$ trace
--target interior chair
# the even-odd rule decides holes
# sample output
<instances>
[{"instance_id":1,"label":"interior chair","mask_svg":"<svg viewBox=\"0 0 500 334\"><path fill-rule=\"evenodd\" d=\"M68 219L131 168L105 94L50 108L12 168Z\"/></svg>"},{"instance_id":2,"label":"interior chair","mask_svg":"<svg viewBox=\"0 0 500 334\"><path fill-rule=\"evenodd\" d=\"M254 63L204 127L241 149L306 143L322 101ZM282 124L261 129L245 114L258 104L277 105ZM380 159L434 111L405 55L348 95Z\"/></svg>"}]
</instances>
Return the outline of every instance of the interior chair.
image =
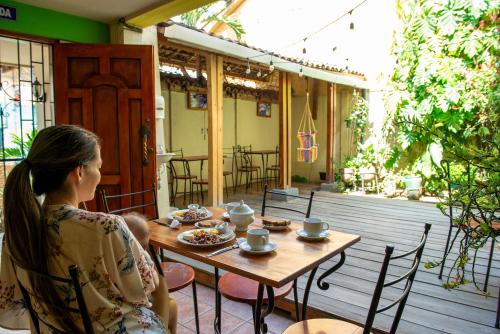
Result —
<instances>
[{"instance_id":1,"label":"interior chair","mask_svg":"<svg viewBox=\"0 0 500 334\"><path fill-rule=\"evenodd\" d=\"M441 280L447 256L451 250L450 240L453 228L458 228L454 223L455 216L454 214L454 210L465 210L465 208L460 208L460 203L452 203L454 188L454 186L463 186L456 183L451 178L450 163L446 160L441 160L441 166L444 172L444 177L447 183L448 195L450 200L448 204L449 229L445 248L438 277L439 277ZM483 290L485 293L487 290L493 257L495 242L495 238L491 237L491 245L488 260L487 268ZM480 223L471 217L463 217L468 221L460 226L463 229L469 229L468 233L475 230L480 226ZM466 170L466 187L470 186L472 179L471 166L467 163ZM500 221L492 221L492 228L497 236L500 235ZM457 234L461 231L457 230ZM476 255L478 250L476 249ZM500 301L499 306L500 308Z\"/></svg>"},{"instance_id":2,"label":"interior chair","mask_svg":"<svg viewBox=\"0 0 500 334\"><path fill-rule=\"evenodd\" d=\"M265 184L269 184L270 181L274 179L276 188L278 185L280 169L279 160L279 146L276 146L275 155L274 153L275 164L266 167L265 176Z\"/></svg>"},{"instance_id":3,"label":"interior chair","mask_svg":"<svg viewBox=\"0 0 500 334\"><path fill-rule=\"evenodd\" d=\"M192 191L193 187L192 184L193 180L197 179L197 176L192 174L189 167L189 162L185 161L174 161L170 160L168 166L170 176L171 184L171 204L175 205L175 200L178 194L183 194L183 203L186 203L186 194L192 201ZM169 153L176 153L180 158L184 158L183 148L173 151L169 151ZM183 191L179 193L179 182L183 182Z\"/></svg>"},{"instance_id":4,"label":"interior chair","mask_svg":"<svg viewBox=\"0 0 500 334\"><path fill-rule=\"evenodd\" d=\"M382 265L364 326L359 326L345 321L333 319L317 319L305 320L294 324L284 331L283 334L326 334L330 333L339 334L370 334L376 314L383 312L397 305L398 305L389 333L392 334L396 333L398 326L418 268L430 228L432 224L426 224L420 242L417 247L401 255L393 256L394 246L386 246L384 259ZM392 260L410 257L414 254L411 269L403 275L393 280L386 283L385 281L389 265ZM383 289L392 285L405 281L403 292L399 297L382 307L378 308Z\"/></svg>"},{"instance_id":5,"label":"interior chair","mask_svg":"<svg viewBox=\"0 0 500 334\"><path fill-rule=\"evenodd\" d=\"M57 303L41 300L36 296L36 292L32 293L17 279L25 304L28 309L35 333L40 334L41 330L40 327L42 323L56 333L64 333L47 322L44 318L44 311L39 313L34 310L33 305L39 305L39 303L74 314L81 319L81 326L77 326L84 329L84 333L89 334L93 334L94 331L87 307L82 292L82 287L79 278L79 271L76 265L69 266L68 270L70 278L60 277L25 268L20 265L11 257L10 258L17 278L17 271L20 269L32 275L35 275L49 284L55 284L64 285L73 288L77 306L63 305L59 302Z\"/></svg>"},{"instance_id":6,"label":"interior chair","mask_svg":"<svg viewBox=\"0 0 500 334\"><path fill-rule=\"evenodd\" d=\"M224 181L224 185L227 199L229 196L227 181L227 176L231 176L233 187L233 194L234 192L234 187L235 183L234 176L234 164L233 162L234 158L232 148L223 148L223 157L224 155L223 163L225 162L227 157L229 155L231 162L231 166L232 166L231 170L223 170Z\"/></svg>"},{"instance_id":7,"label":"interior chair","mask_svg":"<svg viewBox=\"0 0 500 334\"><path fill-rule=\"evenodd\" d=\"M157 197L155 183L151 188L146 190L135 192L116 195L106 195L105 191L101 189L101 196L106 213L116 214L140 210L140 214L144 212L144 208L150 208L154 209L154 215L147 218L154 219L159 219ZM169 293L177 291L191 285L192 287L196 328L196 333L199 334L199 321L195 274L194 269L187 265L181 263L166 261L159 263L154 250L151 246L150 248L151 254L159 273L163 276L166 281ZM149 202L127 206L112 210L109 209L109 200L114 199L128 199L125 203L132 203L133 197L143 197L146 202L148 196L153 199ZM163 254L161 251L161 257L163 260Z\"/></svg>"},{"instance_id":8,"label":"interior chair","mask_svg":"<svg viewBox=\"0 0 500 334\"><path fill-rule=\"evenodd\" d=\"M255 317L255 307L257 300L258 286L258 282L242 276L232 273L226 273L220 278L218 287L221 294L228 299L234 301L251 305L254 317ZM264 188L261 216L265 216L266 208L271 208L299 213L305 218L310 217L311 210L314 193L312 190L309 197L294 195L285 195L294 198L301 199L308 202L305 211L301 210L293 209L285 205L284 206L268 205L266 200L267 194L276 194L282 196L286 196L280 193L269 191L266 184ZM275 300L278 300L287 296L293 288L295 311L296 319L299 319L299 310L297 284L297 278L294 281L278 289L274 289ZM263 303L267 303L267 294L264 295ZM267 324L263 324L263 328L267 328Z\"/></svg>"},{"instance_id":9,"label":"interior chair","mask_svg":"<svg viewBox=\"0 0 500 334\"><path fill-rule=\"evenodd\" d=\"M252 164L252 159L250 154L251 150L251 146L234 146L233 149L234 164L236 172L236 187L240 185L242 181L243 175L245 175L245 189L248 190L254 178L254 172L256 175L255 179L260 180L260 167Z\"/></svg>"}]
</instances>

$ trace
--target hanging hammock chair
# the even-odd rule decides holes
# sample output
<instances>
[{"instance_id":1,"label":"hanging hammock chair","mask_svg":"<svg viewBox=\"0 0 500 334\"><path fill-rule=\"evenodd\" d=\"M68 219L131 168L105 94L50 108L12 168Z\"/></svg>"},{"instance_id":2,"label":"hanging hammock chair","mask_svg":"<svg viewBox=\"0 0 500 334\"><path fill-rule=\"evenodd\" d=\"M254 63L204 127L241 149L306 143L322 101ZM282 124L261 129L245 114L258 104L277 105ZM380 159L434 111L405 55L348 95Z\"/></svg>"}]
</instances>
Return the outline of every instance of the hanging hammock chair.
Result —
<instances>
[{"instance_id":1,"label":"hanging hammock chair","mask_svg":"<svg viewBox=\"0 0 500 334\"><path fill-rule=\"evenodd\" d=\"M316 136L317 132L311 112L309 105L309 93L306 93L306 101L304 113L303 113L298 130L297 137L299 141L299 146L297 149L297 161L299 162L312 163L317 160L318 150L318 145L316 142Z\"/></svg>"}]
</instances>

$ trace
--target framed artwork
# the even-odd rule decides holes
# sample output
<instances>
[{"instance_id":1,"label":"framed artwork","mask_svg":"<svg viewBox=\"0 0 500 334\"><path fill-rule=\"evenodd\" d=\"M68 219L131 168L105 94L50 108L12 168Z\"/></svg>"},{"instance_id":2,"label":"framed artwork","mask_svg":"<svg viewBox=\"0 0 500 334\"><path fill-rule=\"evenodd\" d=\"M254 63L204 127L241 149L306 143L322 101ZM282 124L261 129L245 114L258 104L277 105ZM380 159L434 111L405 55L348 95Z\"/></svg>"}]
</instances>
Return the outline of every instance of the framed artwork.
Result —
<instances>
[{"instance_id":1,"label":"framed artwork","mask_svg":"<svg viewBox=\"0 0 500 334\"><path fill-rule=\"evenodd\" d=\"M271 117L271 102L265 101L257 101L257 116L262 117Z\"/></svg>"},{"instance_id":2,"label":"framed artwork","mask_svg":"<svg viewBox=\"0 0 500 334\"><path fill-rule=\"evenodd\" d=\"M198 92L192 91L188 91L187 94L187 100L188 108L190 109L199 110L203 110L207 109L207 101L208 103L207 94L205 93Z\"/></svg>"}]
</instances>

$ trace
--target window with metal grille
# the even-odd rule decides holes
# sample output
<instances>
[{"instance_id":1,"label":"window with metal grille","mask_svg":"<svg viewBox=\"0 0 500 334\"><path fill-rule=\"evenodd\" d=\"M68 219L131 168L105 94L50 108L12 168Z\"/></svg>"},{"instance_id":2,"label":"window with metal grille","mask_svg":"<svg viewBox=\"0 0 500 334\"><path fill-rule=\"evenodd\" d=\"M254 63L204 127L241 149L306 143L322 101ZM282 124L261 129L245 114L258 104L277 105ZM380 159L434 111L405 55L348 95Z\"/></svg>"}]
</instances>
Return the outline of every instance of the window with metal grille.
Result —
<instances>
[{"instance_id":1,"label":"window with metal grille","mask_svg":"<svg viewBox=\"0 0 500 334\"><path fill-rule=\"evenodd\" d=\"M40 129L54 124L52 46L51 44L4 36L0 36L0 168L0 208L3 207L3 189L7 175L17 163L26 157L34 136Z\"/></svg>"}]
</instances>

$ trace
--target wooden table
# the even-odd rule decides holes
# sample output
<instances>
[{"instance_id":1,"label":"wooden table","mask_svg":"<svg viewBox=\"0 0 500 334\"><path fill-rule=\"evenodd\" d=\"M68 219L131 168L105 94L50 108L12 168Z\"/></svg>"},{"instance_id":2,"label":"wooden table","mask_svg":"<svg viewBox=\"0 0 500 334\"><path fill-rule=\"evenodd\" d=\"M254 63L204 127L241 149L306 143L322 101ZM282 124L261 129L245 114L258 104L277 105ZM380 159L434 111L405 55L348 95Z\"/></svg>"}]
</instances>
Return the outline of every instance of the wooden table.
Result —
<instances>
[{"instance_id":1,"label":"wooden table","mask_svg":"<svg viewBox=\"0 0 500 334\"><path fill-rule=\"evenodd\" d=\"M274 299L273 288L279 288L292 281L307 272L312 270L307 283L303 301L302 318L305 319L309 291L316 272L320 264L336 255L341 254L341 259L337 264L319 277L317 282L318 286L324 290L328 289L328 284L321 281L339 268L345 260L344 250L361 240L359 236L330 230L330 236L326 240L310 242L297 237L296 231L301 228L302 224L292 223L289 230L283 231L270 231L270 239L278 245L276 251L266 255L251 255L238 249L234 249L212 257L207 257L207 255L218 249L234 244L234 240L221 246L202 248L183 244L177 241L177 235L181 232L195 228L190 224L183 225L180 229L172 229L150 220L150 244L215 267L216 293L216 315L214 326L216 333L220 332L221 297L218 291L218 270L223 269L254 280L259 282L258 296L255 313L256 333L260 332L261 319L271 313L274 306ZM269 306L262 313L262 303L264 287L269 297ZM225 210L217 208L207 208L214 213L214 218L219 218ZM250 229L263 227L260 219L256 218L255 222L250 225ZM245 237L247 232L237 232L237 237ZM167 219L163 218L159 220L166 223Z\"/></svg>"}]
</instances>

